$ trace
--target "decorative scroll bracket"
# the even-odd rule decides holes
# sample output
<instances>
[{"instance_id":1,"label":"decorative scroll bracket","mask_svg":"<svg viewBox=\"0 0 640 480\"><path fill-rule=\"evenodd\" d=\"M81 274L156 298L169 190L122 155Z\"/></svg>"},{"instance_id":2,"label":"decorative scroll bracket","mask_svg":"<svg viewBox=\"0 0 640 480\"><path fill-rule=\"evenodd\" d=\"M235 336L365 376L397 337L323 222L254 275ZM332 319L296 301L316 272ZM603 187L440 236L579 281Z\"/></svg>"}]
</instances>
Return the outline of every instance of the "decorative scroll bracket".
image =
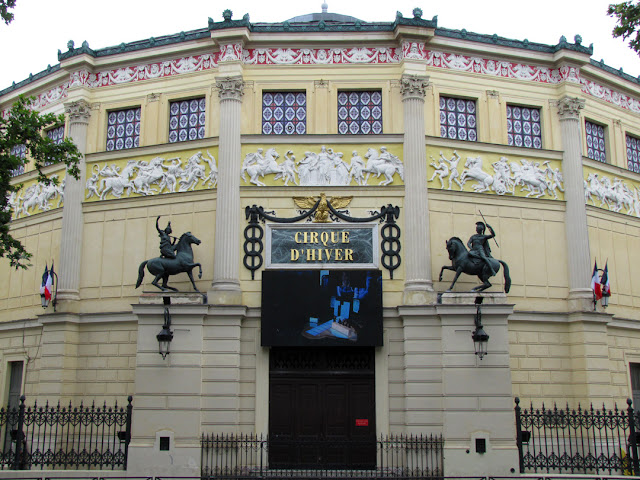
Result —
<instances>
[{"instance_id":1,"label":"decorative scroll bracket","mask_svg":"<svg viewBox=\"0 0 640 480\"><path fill-rule=\"evenodd\" d=\"M279 223L294 223L304 220L315 213L323 200L321 197L313 207L296 217L282 218L275 216L275 211L265 211L263 207L255 205L245 207L245 213L248 224L244 231L244 252L243 263L246 268L251 271L251 278L255 280L255 273L264 263L263 255L264 247L263 241L264 235L264 228L259 224L268 221ZM325 200L327 207L335 217L350 223L360 223L378 220L384 224L381 230L381 248L382 254L381 263L390 272L390 278L393 279L393 271L399 267L401 263L400 251L401 247L400 239L401 231L396 221L399 217L400 207L389 204L381 207L379 211L371 211L372 216L363 218L350 216L340 212L332 206L329 200Z\"/></svg>"}]
</instances>

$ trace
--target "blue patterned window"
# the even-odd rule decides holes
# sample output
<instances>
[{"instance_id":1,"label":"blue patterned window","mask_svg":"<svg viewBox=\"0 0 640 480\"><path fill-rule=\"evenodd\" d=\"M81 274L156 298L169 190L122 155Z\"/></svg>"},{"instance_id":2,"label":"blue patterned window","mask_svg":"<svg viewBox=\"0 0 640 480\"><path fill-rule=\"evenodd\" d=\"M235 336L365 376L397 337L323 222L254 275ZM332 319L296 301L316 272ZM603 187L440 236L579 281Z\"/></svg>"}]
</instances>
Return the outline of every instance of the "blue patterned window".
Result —
<instances>
[{"instance_id":1,"label":"blue patterned window","mask_svg":"<svg viewBox=\"0 0 640 480\"><path fill-rule=\"evenodd\" d=\"M11 154L18 157L22 159L26 159L26 145L16 145L11 150ZM12 170L10 173L13 178L14 177L25 173L25 166L22 165L17 168Z\"/></svg>"},{"instance_id":2,"label":"blue patterned window","mask_svg":"<svg viewBox=\"0 0 640 480\"><path fill-rule=\"evenodd\" d=\"M634 137L628 134L626 136L626 149L627 155L628 169L636 173L640 173L640 138Z\"/></svg>"},{"instance_id":3,"label":"blue patterned window","mask_svg":"<svg viewBox=\"0 0 640 480\"><path fill-rule=\"evenodd\" d=\"M542 148L540 114L540 109L536 108L524 107L507 105L507 118L508 144L513 146L540 149Z\"/></svg>"},{"instance_id":4,"label":"blue patterned window","mask_svg":"<svg viewBox=\"0 0 640 480\"><path fill-rule=\"evenodd\" d=\"M58 145L62 143L64 139L64 126L60 126L53 128L46 131L47 137L52 140L54 144ZM52 161L45 161L44 165L46 166L55 163Z\"/></svg>"},{"instance_id":5,"label":"blue patterned window","mask_svg":"<svg viewBox=\"0 0 640 480\"><path fill-rule=\"evenodd\" d=\"M382 122L382 98L381 91L341 91L338 95L338 132L341 134L379 134L383 133Z\"/></svg>"},{"instance_id":6,"label":"blue patterned window","mask_svg":"<svg viewBox=\"0 0 640 480\"><path fill-rule=\"evenodd\" d=\"M470 141L477 141L476 110L476 102L472 100L440 96L440 121L441 137L446 138Z\"/></svg>"},{"instance_id":7,"label":"blue patterned window","mask_svg":"<svg viewBox=\"0 0 640 480\"><path fill-rule=\"evenodd\" d=\"M306 93L302 92L263 92L262 129L262 133L266 135L279 135L283 134L290 135L296 134L301 135L306 133Z\"/></svg>"},{"instance_id":8,"label":"blue patterned window","mask_svg":"<svg viewBox=\"0 0 640 480\"><path fill-rule=\"evenodd\" d=\"M141 107L108 112L107 133L107 142L106 147L107 151L127 149L134 148L139 146Z\"/></svg>"},{"instance_id":9,"label":"blue patterned window","mask_svg":"<svg viewBox=\"0 0 640 480\"><path fill-rule=\"evenodd\" d=\"M205 138L206 102L204 97L194 99L171 102L170 107L169 130L169 142L172 143Z\"/></svg>"},{"instance_id":10,"label":"blue patterned window","mask_svg":"<svg viewBox=\"0 0 640 480\"><path fill-rule=\"evenodd\" d=\"M602 162L606 162L606 148L604 132L604 126L593 123L585 120L585 126L587 146L587 157Z\"/></svg>"}]
</instances>

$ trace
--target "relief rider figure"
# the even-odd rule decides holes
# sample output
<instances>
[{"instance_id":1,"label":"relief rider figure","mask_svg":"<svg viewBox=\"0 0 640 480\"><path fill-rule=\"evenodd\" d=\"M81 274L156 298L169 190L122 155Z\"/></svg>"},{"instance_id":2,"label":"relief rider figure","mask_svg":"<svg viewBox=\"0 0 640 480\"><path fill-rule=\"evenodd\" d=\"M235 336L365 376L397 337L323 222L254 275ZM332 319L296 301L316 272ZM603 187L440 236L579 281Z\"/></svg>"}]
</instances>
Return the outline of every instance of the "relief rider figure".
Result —
<instances>
[{"instance_id":1,"label":"relief rider figure","mask_svg":"<svg viewBox=\"0 0 640 480\"><path fill-rule=\"evenodd\" d=\"M485 224L482 222L476 222L476 231L477 233L471 236L467 244L470 256L482 259L490 269L491 276L495 276L497 272L493 268L488 258L492 258L489 243L489 239L494 238L495 236L495 232L491 226L487 224L486 227L488 227L491 233L489 235L485 235Z\"/></svg>"}]
</instances>

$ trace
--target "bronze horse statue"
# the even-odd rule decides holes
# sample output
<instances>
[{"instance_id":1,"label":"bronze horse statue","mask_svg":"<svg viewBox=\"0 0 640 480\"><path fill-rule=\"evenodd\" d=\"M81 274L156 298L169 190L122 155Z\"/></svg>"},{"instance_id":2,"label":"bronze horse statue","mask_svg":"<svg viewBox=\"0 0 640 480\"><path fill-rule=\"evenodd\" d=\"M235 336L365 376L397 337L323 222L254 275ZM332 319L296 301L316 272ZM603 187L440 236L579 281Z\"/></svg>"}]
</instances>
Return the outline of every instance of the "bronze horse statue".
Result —
<instances>
[{"instance_id":1,"label":"bronze horse statue","mask_svg":"<svg viewBox=\"0 0 640 480\"><path fill-rule=\"evenodd\" d=\"M136 285L136 289L140 286L144 277L144 270L146 266L149 272L156 277L151 283L163 291L168 290L178 291L178 289L171 287L167 285L168 277L179 273L187 273L195 291L199 292L195 284L192 272L192 268L199 266L199 278L202 278L202 268L200 263L193 263L193 257L192 244L200 245L201 241L189 232L182 234L175 247L176 258L157 257L142 262L139 267L139 275ZM158 281L162 278L163 282L160 286Z\"/></svg>"},{"instance_id":2,"label":"bronze horse statue","mask_svg":"<svg viewBox=\"0 0 640 480\"><path fill-rule=\"evenodd\" d=\"M443 270L451 270L456 272L453 280L447 292L452 290L461 273L472 275L476 275L483 282L483 284L473 288L472 291L482 291L492 286L488 279L492 276L488 266L483 259L471 256L461 239L457 237L451 237L446 243L446 247L449 254L449 258L452 262L451 266L443 266L440 272L439 281L442 281ZM489 261L496 274L502 264L504 272L504 286L505 294L509 292L511 284L508 265L503 261L490 257Z\"/></svg>"}]
</instances>

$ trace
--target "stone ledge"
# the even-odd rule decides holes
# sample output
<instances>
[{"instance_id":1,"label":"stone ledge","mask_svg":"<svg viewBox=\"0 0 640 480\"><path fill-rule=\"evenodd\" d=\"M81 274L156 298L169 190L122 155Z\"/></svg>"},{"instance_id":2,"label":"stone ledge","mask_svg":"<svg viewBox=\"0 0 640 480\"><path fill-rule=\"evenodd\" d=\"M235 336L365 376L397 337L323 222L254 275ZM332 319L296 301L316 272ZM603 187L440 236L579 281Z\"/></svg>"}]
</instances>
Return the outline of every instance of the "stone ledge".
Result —
<instances>
[{"instance_id":1,"label":"stone ledge","mask_svg":"<svg viewBox=\"0 0 640 480\"><path fill-rule=\"evenodd\" d=\"M505 293L499 292L446 292L441 294L439 303L446 305L451 305L474 304L476 297L483 297L483 305L488 305L507 304L507 297Z\"/></svg>"},{"instance_id":2,"label":"stone ledge","mask_svg":"<svg viewBox=\"0 0 640 480\"><path fill-rule=\"evenodd\" d=\"M207 297L205 293L191 292L143 292L139 299L139 304L144 305L163 305L165 302L165 298L167 298L170 305L207 305Z\"/></svg>"}]
</instances>

